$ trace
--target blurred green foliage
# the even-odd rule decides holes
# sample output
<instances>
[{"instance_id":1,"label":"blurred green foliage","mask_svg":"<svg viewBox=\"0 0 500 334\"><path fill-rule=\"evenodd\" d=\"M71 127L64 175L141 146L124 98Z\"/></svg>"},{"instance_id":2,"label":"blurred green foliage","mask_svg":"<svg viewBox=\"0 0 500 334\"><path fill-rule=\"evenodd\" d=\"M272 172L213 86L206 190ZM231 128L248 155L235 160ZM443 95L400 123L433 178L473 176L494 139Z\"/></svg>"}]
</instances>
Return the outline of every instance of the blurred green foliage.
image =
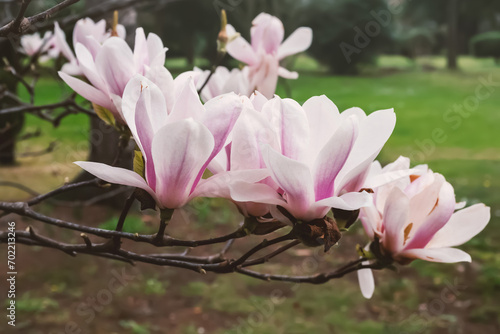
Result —
<instances>
[{"instance_id":1,"label":"blurred green foliage","mask_svg":"<svg viewBox=\"0 0 500 334\"><path fill-rule=\"evenodd\" d=\"M498 64L500 61L500 31L489 31L491 32L482 33L475 36L470 40L470 45L471 51L475 56L480 57L494 57Z\"/></svg>"}]
</instances>

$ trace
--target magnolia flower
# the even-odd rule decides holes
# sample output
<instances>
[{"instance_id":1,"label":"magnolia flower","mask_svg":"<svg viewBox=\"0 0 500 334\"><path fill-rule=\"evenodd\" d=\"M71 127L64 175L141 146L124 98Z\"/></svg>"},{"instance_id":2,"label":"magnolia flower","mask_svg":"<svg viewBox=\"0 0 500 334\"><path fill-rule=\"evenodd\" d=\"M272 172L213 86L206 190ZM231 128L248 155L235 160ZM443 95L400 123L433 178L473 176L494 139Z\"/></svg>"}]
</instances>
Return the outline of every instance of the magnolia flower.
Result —
<instances>
[{"instance_id":1,"label":"magnolia flower","mask_svg":"<svg viewBox=\"0 0 500 334\"><path fill-rule=\"evenodd\" d=\"M207 82L200 95L203 101L207 101L217 96L232 92L247 96L251 94L250 84L248 78L248 68L246 67L241 70L235 68L230 71L226 67L218 66L208 82ZM195 67L193 71L183 73L179 76L188 75L192 76L196 84L197 89L201 89L205 83L210 74L209 70L204 71L196 67Z\"/></svg>"},{"instance_id":2,"label":"magnolia flower","mask_svg":"<svg viewBox=\"0 0 500 334\"><path fill-rule=\"evenodd\" d=\"M257 184L231 187L231 197L234 201L262 203L283 207L296 219L307 222L324 217L332 207L347 210L355 210L371 203L370 195L357 189L350 189L352 182L364 174L391 134L395 124L395 116L393 110L383 110L372 113L368 116L358 108L352 108L340 113L335 105L325 95L309 99L302 107L295 101L276 97L266 102L259 98L252 103L261 106L261 112L248 112L241 116L247 119L238 123L233 134L230 160L229 169L233 170L239 166L246 168L267 168L271 176L269 180ZM273 215L279 213L275 209Z\"/></svg>"},{"instance_id":3,"label":"magnolia flower","mask_svg":"<svg viewBox=\"0 0 500 334\"><path fill-rule=\"evenodd\" d=\"M236 38L227 45L227 51L231 56L240 61L247 64L249 69L248 77L251 84L251 90L255 89L259 91L268 98L272 97L276 89L277 81L279 76L290 79L296 79L299 75L295 72L290 72L284 68L279 66L279 62L286 57L306 50L312 44L312 29L305 27L301 27L296 30L283 42L284 34L284 28L282 22L277 18L266 13L261 13L252 22L253 26L251 29L251 45L242 37ZM227 29L228 36L236 34L235 28L228 24Z\"/></svg>"},{"instance_id":4,"label":"magnolia flower","mask_svg":"<svg viewBox=\"0 0 500 334\"><path fill-rule=\"evenodd\" d=\"M104 19L96 22L89 18L83 18L76 22L73 32L73 45L75 48L78 43L82 44L90 51L94 59L101 44L111 36L111 32L106 31L106 23ZM67 42L64 31L60 28L57 22L55 22L54 34L57 47L65 58L70 62L65 64L64 64L61 70L70 75L82 75L83 73L79 66L79 63L73 52ZM117 25L116 29L118 37L124 39L126 34L125 29L123 25Z\"/></svg>"},{"instance_id":5,"label":"magnolia flower","mask_svg":"<svg viewBox=\"0 0 500 334\"><path fill-rule=\"evenodd\" d=\"M133 171L92 162L77 162L75 163L90 173L108 182L132 186L146 190L155 200L160 209L175 209L184 206L190 199L210 191L217 191L210 185L211 179L202 180L203 173L212 159L223 147L241 111L241 98L234 94L227 94L208 101L205 105L201 104L192 80L184 81L184 86L177 89L178 97L172 109L168 111L163 92L153 82L142 76L136 74L126 87L123 96L123 116L144 158L144 176ZM255 174L249 177L252 183L262 177Z\"/></svg>"},{"instance_id":6,"label":"magnolia flower","mask_svg":"<svg viewBox=\"0 0 500 334\"><path fill-rule=\"evenodd\" d=\"M276 143L277 135L269 126L269 120L265 114L261 112L263 105L269 100L258 92L254 92L250 98L242 98L243 104L243 111L234 126L233 131L225 146L207 167L215 175L214 180L214 186L217 185L219 191L211 193L215 196L231 199L231 188L235 187L241 189L250 187L249 191L261 186L268 187L277 191L278 187L271 178L263 161L260 150L261 143ZM246 217L262 217L269 213L269 204L246 201L239 202L233 201L236 205L241 213ZM228 177L227 172L237 172L246 173L260 171L265 172L264 177L253 185L243 182L235 182Z\"/></svg>"},{"instance_id":7,"label":"magnolia flower","mask_svg":"<svg viewBox=\"0 0 500 334\"><path fill-rule=\"evenodd\" d=\"M74 90L86 99L109 110L118 122L124 123L125 121L121 112L121 101L126 86L132 77L137 74L143 75L160 86L167 102L167 107L171 108L173 99L173 79L170 73L164 66L166 49L158 36L150 32L146 40L143 28L137 28L133 52L123 39L116 37L110 37L101 45L93 44L97 48L88 47L81 43L77 43L75 49L79 66L89 83L82 81L63 72L59 72L60 77Z\"/></svg>"},{"instance_id":8,"label":"magnolia flower","mask_svg":"<svg viewBox=\"0 0 500 334\"><path fill-rule=\"evenodd\" d=\"M427 261L448 263L459 262L471 262L470 255L454 247L463 244L484 229L490 218L490 208L482 204L477 204L462 210L454 211L458 208L462 208L464 204L456 204L453 187L439 173L434 173L425 166L418 166L421 175L411 175L407 177L398 179L375 190L374 201L372 206L361 208L360 217L366 232L371 239L378 239L383 256L401 264L407 264L416 259L422 259ZM367 299L372 296L374 289L374 282L373 275L370 269L364 269L357 272L362 293ZM400 159L379 172L388 172L403 171L409 169L409 159Z\"/></svg>"},{"instance_id":9,"label":"magnolia flower","mask_svg":"<svg viewBox=\"0 0 500 334\"><path fill-rule=\"evenodd\" d=\"M21 51L27 55L32 56L38 53L42 56L39 58L42 63L52 58L57 58L59 54L59 50L55 44L55 39L51 32L47 31L42 38L39 33L35 33L30 35L22 35L20 42L22 47Z\"/></svg>"}]
</instances>

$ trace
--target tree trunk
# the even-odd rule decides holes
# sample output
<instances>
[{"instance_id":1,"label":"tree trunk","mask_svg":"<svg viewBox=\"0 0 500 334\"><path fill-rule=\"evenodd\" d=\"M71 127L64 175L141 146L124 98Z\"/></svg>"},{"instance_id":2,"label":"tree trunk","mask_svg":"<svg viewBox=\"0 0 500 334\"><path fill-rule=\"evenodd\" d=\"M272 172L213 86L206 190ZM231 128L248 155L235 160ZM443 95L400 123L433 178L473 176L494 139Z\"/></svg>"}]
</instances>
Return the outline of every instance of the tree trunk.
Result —
<instances>
[{"instance_id":1,"label":"tree trunk","mask_svg":"<svg viewBox=\"0 0 500 334\"><path fill-rule=\"evenodd\" d=\"M15 146L18 135L24 126L24 113L12 113L14 114L0 115L0 165L11 165L15 164ZM15 94L17 91L17 81L11 74L4 70L5 66L4 58L7 59L12 66L16 66L17 65L14 48L9 39L0 38L0 96L2 91L7 90ZM0 110L11 107L15 104L7 98L0 98Z\"/></svg>"},{"instance_id":2,"label":"tree trunk","mask_svg":"<svg viewBox=\"0 0 500 334\"><path fill-rule=\"evenodd\" d=\"M458 0L448 0L447 21L447 68L453 70L457 69L457 63L458 33Z\"/></svg>"}]
</instances>

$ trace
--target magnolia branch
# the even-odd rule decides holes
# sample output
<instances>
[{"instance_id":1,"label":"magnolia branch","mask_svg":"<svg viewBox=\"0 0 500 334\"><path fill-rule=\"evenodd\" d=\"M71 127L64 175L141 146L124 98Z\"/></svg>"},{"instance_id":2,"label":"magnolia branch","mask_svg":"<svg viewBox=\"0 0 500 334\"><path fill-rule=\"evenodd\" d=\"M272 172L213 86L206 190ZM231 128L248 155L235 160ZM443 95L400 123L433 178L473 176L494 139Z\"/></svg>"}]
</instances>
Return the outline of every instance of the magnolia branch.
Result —
<instances>
[{"instance_id":1,"label":"magnolia branch","mask_svg":"<svg viewBox=\"0 0 500 334\"><path fill-rule=\"evenodd\" d=\"M32 0L23 0L19 11L17 16L10 22L0 28L0 37L8 37L12 35L21 35L30 29L34 25L38 23L46 20L58 12L66 8L71 5L80 1L81 0L65 0L50 8L42 12L37 14L30 17L25 17L24 15L31 1Z\"/></svg>"},{"instance_id":2,"label":"magnolia branch","mask_svg":"<svg viewBox=\"0 0 500 334\"><path fill-rule=\"evenodd\" d=\"M79 113L83 113L93 117L96 116L95 112L84 108L78 104L75 100L76 95L73 94L69 97L61 102L43 105L35 105L26 103L22 103L17 106L0 110L0 115L21 112L26 112L31 113L37 116L42 119L47 121L51 123L56 127L58 126L63 118L71 114ZM55 111L62 108L65 110L59 114L55 116L52 115Z\"/></svg>"},{"instance_id":3,"label":"magnolia branch","mask_svg":"<svg viewBox=\"0 0 500 334\"><path fill-rule=\"evenodd\" d=\"M112 259L129 263L139 262L162 266L176 267L190 270L201 273L212 272L221 274L234 272L265 280L275 280L293 282L323 283L331 279L338 278L350 272L364 268L379 269L380 265L361 265L362 259L351 262L333 272L319 274L311 276L290 276L263 274L247 269L267 262L273 258L300 244L294 227L287 233L272 239L265 239L235 259L231 259L226 255L235 240L247 236L249 232L242 226L232 233L213 238L197 240L183 240L174 238L165 234L165 224L159 227L158 233L148 235L142 234L134 234L123 231L127 216L136 198L134 193L128 198L121 213L115 230L108 230L86 226L46 216L30 208L67 191L89 186L106 186L100 179L95 179L87 181L65 185L44 195L38 195L26 202L0 202L0 209L7 213L12 213L62 228L80 232L83 242L75 244L63 242L41 235L31 226L24 231L16 231L16 239L18 243L33 246L38 246L56 249L72 256L79 254L84 254ZM122 239L130 240L134 242L145 243L161 248L178 246L189 247L185 252L176 254L162 253L143 254L123 248ZM188 254L191 248L226 243L219 253L204 256L192 256ZM0 232L0 243L7 241L8 231ZM89 236L105 239L99 242L92 241ZM267 251L262 257L253 258L257 253ZM268 251L271 246L283 244L272 251Z\"/></svg>"},{"instance_id":4,"label":"magnolia branch","mask_svg":"<svg viewBox=\"0 0 500 334\"><path fill-rule=\"evenodd\" d=\"M364 258L352 261L345 265L331 272L307 276L295 276L264 274L244 268L260 264L300 243L297 239L263 257L255 260L247 260L249 256L257 252L256 247L235 260L228 259L224 253L225 248L218 254L206 256L188 256L187 252L180 254L140 254L120 248L111 240L101 243L92 243L85 233L81 235L85 242L81 244L73 244L63 243L47 237L39 235L31 226L25 231L16 231L16 241L21 244L45 247L57 249L71 256L79 254L86 254L120 261L132 264L139 262L162 266L176 267L190 270L200 273L212 272L221 274L234 272L267 281L273 280L285 282L321 284L333 279L340 278L351 272L362 269L383 269L381 265L376 263L368 265L363 265ZM285 239L286 235L271 240L263 246L259 250L281 242ZM5 242L7 238L7 232L0 232L0 242Z\"/></svg>"},{"instance_id":5,"label":"magnolia branch","mask_svg":"<svg viewBox=\"0 0 500 334\"><path fill-rule=\"evenodd\" d=\"M138 8L151 5L156 5L158 6L181 0L144 0L140 1L134 0L107 0L109 1L104 1L98 5L81 12L63 17L58 21L61 27L64 27L73 25L80 19L85 17L96 18L101 18L116 10L120 10L132 7ZM45 30L53 27L53 22L45 22L37 26L37 30Z\"/></svg>"}]
</instances>

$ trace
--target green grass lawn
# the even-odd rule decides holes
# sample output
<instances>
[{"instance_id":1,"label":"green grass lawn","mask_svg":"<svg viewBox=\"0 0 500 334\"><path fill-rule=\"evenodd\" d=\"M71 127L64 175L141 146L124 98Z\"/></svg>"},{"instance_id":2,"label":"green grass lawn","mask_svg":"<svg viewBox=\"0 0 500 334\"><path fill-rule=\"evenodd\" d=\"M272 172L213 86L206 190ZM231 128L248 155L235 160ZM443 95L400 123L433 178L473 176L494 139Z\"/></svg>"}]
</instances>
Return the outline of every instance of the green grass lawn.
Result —
<instances>
[{"instance_id":1,"label":"green grass lawn","mask_svg":"<svg viewBox=\"0 0 500 334\"><path fill-rule=\"evenodd\" d=\"M355 275L320 286L267 283L233 275L199 277L179 270L142 266L143 275L113 301L114 306L101 313L91 328L93 333L117 332L124 333L163 333L160 324L169 324L173 334L216 333L302 334L310 333L497 333L500 316L500 245L498 241L500 236L500 142L498 131L500 124L500 69L489 59L481 60L465 57L459 59L460 72L446 71L444 57L428 57L410 61L401 57L385 56L378 59L378 70L369 69L360 77L334 77L324 73L323 68L306 57L299 57L294 64L300 75L299 79L279 86L278 94L284 97L289 90L292 97L302 103L311 96L325 94L342 110L356 105L369 113L379 109L394 108L397 115L397 128L379 157L384 164L402 155L410 156L415 164L426 163L434 170L443 174L454 185L458 200L466 200L470 203L483 202L492 207L492 219L486 230L462 248L472 254L473 264L442 265L416 261L397 274L390 271L377 273L376 293L370 302L361 297ZM30 333L36 333L37 323L62 328L68 319L80 319L69 311L84 298L97 292L100 286L96 277L109 277L109 262L103 261L100 266L90 258L70 259L64 255L57 255L57 261L48 271L43 265L26 270L26 285L43 275L43 286L21 298L25 314L32 316ZM68 149L84 154L88 122L86 116L76 115L65 119L57 130L32 115L27 117L26 132L41 127L44 136L19 145L21 150L55 140L63 143L50 157L25 159L14 169L0 169L0 178L11 177L27 165L33 168L30 175L20 174L25 178L33 178L38 191L48 190L63 179L64 173L53 176L45 167L55 160L69 166ZM345 245L351 248L326 256L320 266L327 267L341 264L346 257L355 258L355 245L366 241L359 226L347 234ZM37 104L55 102L59 94L67 94L68 90L51 80L44 79L37 94ZM211 233L211 208L223 213L229 212L221 201L208 201L208 207L197 215L204 222L198 230L203 234ZM450 111L456 105L468 106L483 80L494 81L490 91L480 88L480 93L490 93L463 115ZM300 274L311 274L314 270L304 265L307 256L292 252L288 259ZM148 302L153 312L142 314L115 310L122 304L138 308L131 301ZM263 271L285 272L291 268L287 261L277 261L264 267ZM452 301L442 292L455 280L462 282ZM185 61L172 59L166 63L177 69L185 67ZM282 298L273 303L271 298L274 289L279 290ZM134 233L144 218L136 217L132 219ZM111 216L101 221L103 227L112 226ZM216 224L223 228L228 214ZM155 313L155 307L169 310ZM60 308L59 319L52 316ZM44 254L53 254L51 250L43 250ZM186 229L176 231L180 236Z\"/></svg>"}]
</instances>

